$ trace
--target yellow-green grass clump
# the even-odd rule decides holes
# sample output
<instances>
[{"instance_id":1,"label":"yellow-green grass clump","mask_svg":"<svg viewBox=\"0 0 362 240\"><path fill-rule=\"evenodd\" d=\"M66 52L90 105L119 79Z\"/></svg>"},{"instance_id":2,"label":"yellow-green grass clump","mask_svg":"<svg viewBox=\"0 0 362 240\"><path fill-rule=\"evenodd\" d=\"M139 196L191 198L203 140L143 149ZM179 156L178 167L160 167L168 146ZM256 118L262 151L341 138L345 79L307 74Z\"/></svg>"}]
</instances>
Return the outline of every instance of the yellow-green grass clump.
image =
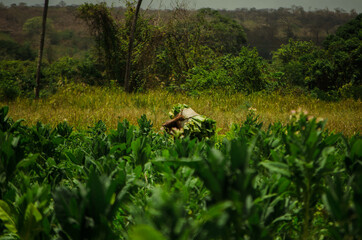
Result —
<instances>
[{"instance_id":1,"label":"yellow-green grass clump","mask_svg":"<svg viewBox=\"0 0 362 240\"><path fill-rule=\"evenodd\" d=\"M249 108L253 107L266 128L270 123L279 122L287 123L291 111L301 108L316 117L327 119L327 128L336 132L341 132L346 135L351 135L361 132L362 126L361 118L362 114L361 102L349 99L336 102L327 102L303 96L272 94L253 94L248 96L241 94L228 94L220 91L204 93L196 97L191 97L181 93L173 93L163 90L150 91L146 93L138 93L128 94L118 88L92 87L81 85L71 85L62 89L47 99L35 100L20 98L11 102L0 102L1 106L8 105L10 109L10 115L14 120L25 119L25 124L32 125L39 121L54 126L60 122L66 121L77 129L85 129L99 120L104 121L108 128L116 128L118 122L127 119L133 124L137 124L137 119L144 113L153 123L155 128L159 129L168 118L168 113L174 104L185 103L201 114L216 120L217 128L221 128L222 133L228 130L232 123L240 123L245 120Z\"/></svg>"}]
</instances>

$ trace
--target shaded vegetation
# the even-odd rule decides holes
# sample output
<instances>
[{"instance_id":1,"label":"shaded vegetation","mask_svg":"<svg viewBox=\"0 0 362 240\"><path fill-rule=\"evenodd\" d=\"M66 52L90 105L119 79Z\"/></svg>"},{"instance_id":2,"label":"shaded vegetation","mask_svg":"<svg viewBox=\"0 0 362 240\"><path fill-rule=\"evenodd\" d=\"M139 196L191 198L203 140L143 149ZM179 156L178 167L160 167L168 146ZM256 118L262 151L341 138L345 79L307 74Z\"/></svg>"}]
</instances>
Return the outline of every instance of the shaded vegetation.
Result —
<instances>
[{"instance_id":1,"label":"shaded vegetation","mask_svg":"<svg viewBox=\"0 0 362 240\"><path fill-rule=\"evenodd\" d=\"M66 7L64 3L49 9L48 34L45 40L45 59L41 74L41 99L33 101L35 82L34 40L39 29L39 9L23 5L7 7L0 5L0 21L12 23L12 31L2 30L0 37L0 219L0 239L6 239L201 239L358 239L362 234L361 190L362 178L361 99L362 14L324 11L306 12L297 6L291 9L218 11L207 9L192 11L180 8L154 15L149 11L141 11L137 23L132 57L131 88L135 93L125 93L123 88L131 22L135 13L135 2L127 1L127 8L111 9L105 3ZM175 102L184 102L206 116L196 116L179 132L172 135L152 128L165 121L167 113ZM296 107L308 108L313 115L330 118L329 122L312 116ZM172 108L171 117L177 114L183 105ZM270 43L259 43L262 38L270 39Z\"/></svg>"},{"instance_id":2,"label":"shaded vegetation","mask_svg":"<svg viewBox=\"0 0 362 240\"><path fill-rule=\"evenodd\" d=\"M346 13L339 9L332 11L325 10L306 12L300 7L288 9L269 10L241 9L233 11L217 11L210 9L201 9L195 12L178 7L172 11L142 11L138 20L135 36L135 50L132 57L131 88L135 91L141 91L153 88L166 88L171 91L180 91L192 95L198 95L203 91L211 89L224 89L229 92L239 92L250 93L262 90L275 91L291 88L324 100L337 100L341 98L360 99L361 77L360 72L361 40L359 32L361 17L354 12ZM115 81L123 86L131 22L135 7L133 3L127 3L127 7L110 9L102 2L101 4L84 4L78 8L61 6L51 7L49 11L48 33L45 47L46 65L42 74L43 79L41 96L48 96L53 93L66 82L73 81L96 85L108 85ZM40 29L39 17L20 18L19 14L32 9L24 5L0 9L7 14L7 21L17 21L28 41L32 41L32 34ZM32 89L22 87L32 75L17 79L7 72L2 75L2 86L1 95L3 99L13 99L20 95L32 96ZM36 47L33 43L25 43L22 47L8 37L4 37L2 48L4 60L17 59L21 60L34 59L29 46ZM274 49L271 62L263 58L265 51L259 48L254 31L259 31L264 34L271 31L274 35L261 37L272 42L277 38L282 39ZM65 58L58 58L59 46L75 46ZM58 18L60 13L67 14L73 18L77 16L72 28L66 28L67 20ZM94 40L94 49L86 53L82 49L88 49L90 41L85 37L87 28ZM342 26L333 34L337 25L352 17L356 19ZM83 51L83 57L68 57L78 50ZM269 30L258 27L251 30L251 21L259 26L266 26ZM299 28L305 28L311 35L301 35ZM323 42L319 32L330 36ZM315 35L314 41L303 41ZM89 44L85 46L78 45L85 41ZM279 32L286 33L283 37L279 36ZM261 18L268 23L263 25ZM15 83L11 86L4 82ZM249 46L258 46L255 50ZM62 47L64 54L68 51ZM36 7L30 12L35 13ZM25 67L24 72L29 72Z\"/></svg>"},{"instance_id":3,"label":"shaded vegetation","mask_svg":"<svg viewBox=\"0 0 362 240\"><path fill-rule=\"evenodd\" d=\"M118 123L117 129L108 129L102 121L97 122L85 131L76 131L65 121L53 128L39 122L33 126L25 126L8 118L8 108L0 108L0 166L1 172L0 199L0 235L9 239L50 239L54 237L62 239L82 239L85 235L90 239L150 239L209 239L236 239L240 238L271 239L279 238L300 239L324 238L328 239L353 238L361 234L361 214L360 188L361 178L362 140L359 135L347 137L324 130L325 122L309 116L301 111L293 111L287 124L276 123L263 130L262 125L253 109L249 110L246 120L240 124L235 124L224 136L218 135L208 139L178 138L152 130L152 123L143 115L138 121L138 126L131 125L127 120Z\"/></svg>"}]
</instances>

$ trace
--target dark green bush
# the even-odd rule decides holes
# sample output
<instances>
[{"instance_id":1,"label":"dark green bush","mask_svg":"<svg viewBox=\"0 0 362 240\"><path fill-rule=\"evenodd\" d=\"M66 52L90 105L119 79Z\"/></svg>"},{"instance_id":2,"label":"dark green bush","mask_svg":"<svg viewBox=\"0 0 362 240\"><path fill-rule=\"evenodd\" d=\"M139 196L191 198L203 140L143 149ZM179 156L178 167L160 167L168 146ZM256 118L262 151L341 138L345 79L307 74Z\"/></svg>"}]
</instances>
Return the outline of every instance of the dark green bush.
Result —
<instances>
[{"instance_id":1,"label":"dark green bush","mask_svg":"<svg viewBox=\"0 0 362 240\"><path fill-rule=\"evenodd\" d=\"M22 45L14 41L4 40L0 40L0 60L34 60L35 58L35 54L33 50L31 49L29 44L24 44Z\"/></svg>"},{"instance_id":2,"label":"dark green bush","mask_svg":"<svg viewBox=\"0 0 362 240\"><path fill-rule=\"evenodd\" d=\"M13 100L20 95L20 89L19 84L12 76L10 72L4 70L0 70L0 99L5 100Z\"/></svg>"},{"instance_id":3,"label":"dark green bush","mask_svg":"<svg viewBox=\"0 0 362 240\"><path fill-rule=\"evenodd\" d=\"M80 60L68 57L62 57L52 64L43 63L41 75L41 95L44 96L55 93L58 87L71 82L83 82L92 85L103 85L106 83L100 69L101 68L95 61L88 57L84 59ZM36 65L35 61L26 61L14 60L8 61L4 60L0 62L0 97L4 99L13 99L21 95L26 96L32 96L35 85L36 73Z\"/></svg>"},{"instance_id":4,"label":"dark green bush","mask_svg":"<svg viewBox=\"0 0 362 240\"><path fill-rule=\"evenodd\" d=\"M0 76L0 90L4 98L12 99L22 94L28 96L32 94L35 84L35 74L36 68L35 63L31 61L26 61L14 60L12 61L0 61L0 67L1 71Z\"/></svg>"},{"instance_id":5,"label":"dark green bush","mask_svg":"<svg viewBox=\"0 0 362 240\"><path fill-rule=\"evenodd\" d=\"M314 43L311 42L295 41L291 39L288 44L282 45L277 51L273 52L273 67L278 71L283 72L283 76L280 80L284 82L289 85L291 85L303 87L307 87L306 80L308 70L310 65L314 62L315 58L313 54L317 49Z\"/></svg>"},{"instance_id":6,"label":"dark green bush","mask_svg":"<svg viewBox=\"0 0 362 240\"><path fill-rule=\"evenodd\" d=\"M356 100L362 98L362 85L355 86L354 87L352 83L349 83L342 86L342 87L338 89L338 94L343 98L352 98Z\"/></svg>"},{"instance_id":7,"label":"dark green bush","mask_svg":"<svg viewBox=\"0 0 362 240\"><path fill-rule=\"evenodd\" d=\"M263 71L265 67L265 63L259 55L256 49L250 49L246 47L243 47L238 56L227 55L216 59L211 67L207 66L197 66L189 70L187 75L188 77L186 83L181 87L185 90L204 90L216 88L219 88L227 90L231 92L242 92L249 93L262 90L266 87L266 81L263 77Z\"/></svg>"},{"instance_id":8,"label":"dark green bush","mask_svg":"<svg viewBox=\"0 0 362 240\"><path fill-rule=\"evenodd\" d=\"M362 36L360 31L362 24L362 13L354 19L337 29L336 34L328 36L323 44L324 49L319 48L311 42L306 42L290 40L288 44L284 45L279 49L273 53L273 66L276 70L284 73L282 81L290 85L302 87L313 92L313 94L323 99L337 99L340 97L352 97L356 99L361 98L357 91L361 88L362 82L362 73L361 69L362 63Z\"/></svg>"},{"instance_id":9,"label":"dark green bush","mask_svg":"<svg viewBox=\"0 0 362 240\"><path fill-rule=\"evenodd\" d=\"M87 57L80 62L78 67L79 75L80 80L85 83L91 85L101 85L105 83L105 78L102 73L103 68L101 64L97 63L95 60L90 57Z\"/></svg>"}]
</instances>

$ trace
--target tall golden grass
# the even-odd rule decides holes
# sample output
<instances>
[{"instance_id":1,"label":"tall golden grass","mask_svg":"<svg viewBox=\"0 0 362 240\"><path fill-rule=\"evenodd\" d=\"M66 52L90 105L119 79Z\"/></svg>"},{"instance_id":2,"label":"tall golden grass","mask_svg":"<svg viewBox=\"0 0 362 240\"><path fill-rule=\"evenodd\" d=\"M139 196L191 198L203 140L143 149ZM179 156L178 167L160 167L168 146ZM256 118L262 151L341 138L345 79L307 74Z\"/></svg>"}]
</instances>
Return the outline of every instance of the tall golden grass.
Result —
<instances>
[{"instance_id":1,"label":"tall golden grass","mask_svg":"<svg viewBox=\"0 0 362 240\"><path fill-rule=\"evenodd\" d=\"M35 100L20 98L11 102L0 102L1 106L8 105L10 109L10 115L14 120L25 119L25 124L32 125L39 121L54 126L60 122L65 121L79 130L92 126L99 120L104 121L108 128L116 128L118 122L127 119L133 124L137 124L137 119L144 113L153 123L156 130L168 119L168 113L174 104L181 103L187 104L200 114L205 115L215 120L222 133L228 130L232 123L239 123L243 122L250 107L257 109L257 113L265 126L278 121L287 123L291 111L301 108L313 116L327 119L327 128L332 131L341 132L346 135L353 135L362 130L362 112L361 101L349 100L344 100L337 102L327 102L303 96L272 94L257 94L246 96L242 94L228 94L220 91L208 92L196 97L192 97L179 93L172 93L162 90L157 90L144 93L128 94L118 88L94 87L79 85L69 85L47 99Z\"/></svg>"}]
</instances>

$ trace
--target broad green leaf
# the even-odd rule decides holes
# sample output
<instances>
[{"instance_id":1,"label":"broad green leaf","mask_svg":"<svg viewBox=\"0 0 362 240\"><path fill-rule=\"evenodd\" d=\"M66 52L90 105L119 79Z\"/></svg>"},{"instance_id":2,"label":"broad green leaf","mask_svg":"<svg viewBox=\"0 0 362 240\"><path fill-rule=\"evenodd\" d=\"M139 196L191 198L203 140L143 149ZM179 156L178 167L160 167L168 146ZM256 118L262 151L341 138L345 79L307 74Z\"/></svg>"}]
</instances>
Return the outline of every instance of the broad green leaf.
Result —
<instances>
[{"instance_id":1,"label":"broad green leaf","mask_svg":"<svg viewBox=\"0 0 362 240\"><path fill-rule=\"evenodd\" d=\"M72 152L68 151L67 151L63 153L65 154L65 155L72 163L76 164L80 164L80 163Z\"/></svg>"},{"instance_id":2,"label":"broad green leaf","mask_svg":"<svg viewBox=\"0 0 362 240\"><path fill-rule=\"evenodd\" d=\"M278 191L280 194L285 192L288 188L291 183L292 182L288 179L284 177L282 177L279 179L278 186Z\"/></svg>"},{"instance_id":3,"label":"broad green leaf","mask_svg":"<svg viewBox=\"0 0 362 240\"><path fill-rule=\"evenodd\" d=\"M5 201L1 200L0 201L0 218L4 223L5 227L11 232L13 233L17 233L16 225L14 220L12 216L11 215L11 210L7 203Z\"/></svg>"},{"instance_id":4,"label":"broad green leaf","mask_svg":"<svg viewBox=\"0 0 362 240\"><path fill-rule=\"evenodd\" d=\"M35 207L33 203L30 203L27 207L25 213L25 219L28 219L32 217L33 216L36 222L38 222L42 220L42 215L36 207Z\"/></svg>"},{"instance_id":5,"label":"broad green leaf","mask_svg":"<svg viewBox=\"0 0 362 240\"><path fill-rule=\"evenodd\" d=\"M16 169L25 168L26 168L32 165L32 164L36 164L36 161L39 155L40 154L29 154L29 156L28 156L24 159L19 162L16 167L18 168Z\"/></svg>"},{"instance_id":6,"label":"broad green leaf","mask_svg":"<svg viewBox=\"0 0 362 240\"><path fill-rule=\"evenodd\" d=\"M340 135L338 134L334 135L332 135L328 137L323 141L327 142L325 143L330 146L330 145L334 145L336 142L340 137Z\"/></svg>"},{"instance_id":7,"label":"broad green leaf","mask_svg":"<svg viewBox=\"0 0 362 240\"><path fill-rule=\"evenodd\" d=\"M362 158L362 140L360 139L356 141L353 145L351 151L351 158L355 158L353 157L356 156L360 158L361 156Z\"/></svg>"},{"instance_id":8,"label":"broad green leaf","mask_svg":"<svg viewBox=\"0 0 362 240\"><path fill-rule=\"evenodd\" d=\"M224 214L226 214L226 210L233 207L233 203L230 201L225 201L214 205L208 209L206 213L202 216L203 221L210 221L214 220L218 218Z\"/></svg>"},{"instance_id":9,"label":"broad green leaf","mask_svg":"<svg viewBox=\"0 0 362 240\"><path fill-rule=\"evenodd\" d=\"M130 230L129 239L132 240L166 240L166 239L159 231L155 229L151 226L147 225L136 225Z\"/></svg>"},{"instance_id":10,"label":"broad green leaf","mask_svg":"<svg viewBox=\"0 0 362 240\"><path fill-rule=\"evenodd\" d=\"M284 214L285 215L279 217L275 219L274 219L272 223L274 223L280 221L288 221L292 220L293 216L291 215L293 214L288 213Z\"/></svg>"},{"instance_id":11,"label":"broad green leaf","mask_svg":"<svg viewBox=\"0 0 362 240\"><path fill-rule=\"evenodd\" d=\"M342 217L342 212L339 205L338 199L337 198L336 200L337 196L332 196L334 195L331 191L327 191L322 197L323 202L327 209L332 215L335 219L340 220Z\"/></svg>"},{"instance_id":12,"label":"broad green leaf","mask_svg":"<svg viewBox=\"0 0 362 240\"><path fill-rule=\"evenodd\" d=\"M281 159L278 152L274 150L271 150L271 154L272 158L275 162L281 162Z\"/></svg>"},{"instance_id":13,"label":"broad green leaf","mask_svg":"<svg viewBox=\"0 0 362 240\"><path fill-rule=\"evenodd\" d=\"M291 175L290 173L287 165L283 163L279 162L275 162L267 160L260 163L260 164L268 169L273 172L274 172L290 177Z\"/></svg>"},{"instance_id":14,"label":"broad green leaf","mask_svg":"<svg viewBox=\"0 0 362 240\"><path fill-rule=\"evenodd\" d=\"M1 237L0 235L0 240L18 240L19 238L20 237L16 234L12 233L7 233L3 234Z\"/></svg>"}]
</instances>

